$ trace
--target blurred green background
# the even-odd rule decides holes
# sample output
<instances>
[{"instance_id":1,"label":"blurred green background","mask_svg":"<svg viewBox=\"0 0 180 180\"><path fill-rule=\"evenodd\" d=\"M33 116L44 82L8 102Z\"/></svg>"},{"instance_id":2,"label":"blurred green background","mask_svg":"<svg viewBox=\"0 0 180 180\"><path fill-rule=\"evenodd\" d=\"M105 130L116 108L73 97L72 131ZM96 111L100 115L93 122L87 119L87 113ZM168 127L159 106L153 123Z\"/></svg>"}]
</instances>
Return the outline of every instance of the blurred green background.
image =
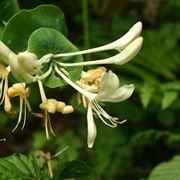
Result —
<instances>
[{"instance_id":1,"label":"blurred green background","mask_svg":"<svg viewBox=\"0 0 180 180\"><path fill-rule=\"evenodd\" d=\"M39 149L55 153L67 146L69 147L59 158L60 164L67 162L81 162L81 176L73 177L75 179L80 179L117 180L146 180L153 168L161 162L170 160L173 156L178 155L180 148L180 121L179 117L180 107L180 100L179 96L180 86L180 52L179 48L180 40L180 0L84 0L30 0L26 1L22 0L17 1L15 0L4 0L0 2L0 38L6 21L19 9L30 9L35 7L40 4L52 4L61 8L65 15L68 31L68 37L71 42L81 49L99 46L109 43L123 35L134 24L138 21L142 21L143 25L143 30L142 35L144 39L143 47L137 57L127 64L120 66L106 66L108 70L111 68L119 77L121 83L131 83L135 84L136 88L135 92L131 98L124 102L115 104L111 103L106 103L106 109L108 113L123 119L129 119L126 123L113 130L106 126L99 120L96 121L98 133L96 141L93 149L88 149L86 143L86 111L81 107L75 106L76 112L67 116L57 114L51 117L53 126L56 136L46 141L44 128L40 119L28 115L26 127L23 131L18 130L12 134L11 131L15 124L17 117L13 117L5 114L1 105L0 118L0 137L6 137L8 142L0 142L0 156L8 156L15 152L24 153L26 154ZM75 105L76 93L69 86L64 89L47 90L48 97L55 97ZM34 83L31 88L33 89L30 101L35 112L39 112L37 105L40 101L39 93ZM111 56L113 52L103 52L84 57L87 59L97 59ZM13 105L16 109L16 100Z\"/></svg>"}]
</instances>

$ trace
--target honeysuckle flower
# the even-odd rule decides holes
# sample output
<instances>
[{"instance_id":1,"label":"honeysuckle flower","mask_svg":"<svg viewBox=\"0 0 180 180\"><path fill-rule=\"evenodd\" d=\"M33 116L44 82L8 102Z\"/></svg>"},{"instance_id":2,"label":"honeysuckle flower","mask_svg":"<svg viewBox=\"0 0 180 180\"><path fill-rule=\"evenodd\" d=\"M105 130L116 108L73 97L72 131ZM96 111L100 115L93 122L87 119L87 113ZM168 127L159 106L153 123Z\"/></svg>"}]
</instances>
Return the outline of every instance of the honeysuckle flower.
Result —
<instances>
[{"instance_id":1,"label":"honeysuckle flower","mask_svg":"<svg viewBox=\"0 0 180 180\"><path fill-rule=\"evenodd\" d=\"M14 77L20 82L24 82L29 83L46 78L51 72L52 70L51 65L48 70L48 71L43 74L39 75L42 65L37 59L36 55L27 51L23 52L21 52L14 56L14 57L13 61L9 61L9 66L10 64L11 71Z\"/></svg>"},{"instance_id":2,"label":"honeysuckle flower","mask_svg":"<svg viewBox=\"0 0 180 180\"><path fill-rule=\"evenodd\" d=\"M58 74L70 85L75 89L85 96L88 100L89 101L88 106L87 118L88 130L88 138L87 142L89 149L93 146L95 138L96 138L96 127L94 122L93 113L94 113L108 126L113 128L118 126L117 125L117 124L121 124L125 122L127 120L119 121L118 122L118 118L110 116L107 112L103 110L104 109L100 106L100 102L106 102L104 101L113 102L119 102L124 101L129 98L132 94L134 90L134 86L133 84L121 86L119 86L119 80L117 76L111 71L107 72L109 73L104 73L101 83L99 92L97 93L91 93L81 87L83 87L81 83L77 81L77 84L72 81L59 69L57 65L55 65L55 69Z\"/></svg>"},{"instance_id":3,"label":"honeysuckle flower","mask_svg":"<svg viewBox=\"0 0 180 180\"><path fill-rule=\"evenodd\" d=\"M142 28L142 23L138 22L123 36L117 40L109 44L99 47L76 52L53 54L46 54L39 60L36 55L28 51L20 52L16 54L7 47L4 43L0 41L0 78L2 78L0 85L0 104L4 103L4 108L6 112L12 112L10 98L19 96L20 106L18 121L13 131L18 127L22 119L23 113L24 111L23 124L22 129L24 128L26 120L26 108L31 112L31 108L27 98L30 92L28 88L25 88L25 83L38 82L42 102L39 106L44 114L39 114L43 116L45 123L45 129L47 138L49 139L49 129L54 136L54 134L50 120L49 113L62 112L60 113L67 114L72 113L74 110L72 106L67 105L63 102L52 99L47 99L41 80L47 78L53 71L59 75L64 80L81 94L82 100L84 107L87 107L87 126L88 132L87 143L89 148L93 147L97 132L94 120L94 114L108 126L113 128L120 124L124 123L127 120L120 121L115 117L110 116L100 105L104 102L120 102L129 98L134 90L134 84L120 86L118 77L111 71L107 72L105 68L101 67L94 70L90 70L86 72L82 71L81 79L75 83L68 78L68 73L65 68L67 67L93 65L110 64L122 65L132 59L140 50L143 42L143 38L140 35ZM118 51L116 55L103 59L83 62L65 63L58 61L63 57L75 56L80 55L102 51L106 51L109 50L114 50ZM10 71L15 79L19 82L8 89L8 75ZM43 66L45 64L49 65L47 70L45 73Z\"/></svg>"},{"instance_id":4,"label":"honeysuckle flower","mask_svg":"<svg viewBox=\"0 0 180 180\"><path fill-rule=\"evenodd\" d=\"M63 102L62 101L58 101L55 99L47 99L47 97L46 97L44 89L41 81L38 81L39 88L42 101L42 102L39 106L39 108L43 110L44 112L45 128L46 136L48 140L49 138L49 129L51 133L55 136L54 131L53 131L50 119L49 113L55 114L53 113L57 112L61 112L63 114L69 114L73 112L74 112L74 110L72 106L68 105L67 105Z\"/></svg>"},{"instance_id":5,"label":"honeysuckle flower","mask_svg":"<svg viewBox=\"0 0 180 180\"><path fill-rule=\"evenodd\" d=\"M0 41L0 63L2 63L9 66L9 68L11 72L15 78L17 80L20 82L30 83L36 81L41 80L45 78L50 74L52 70L52 66L50 65L48 70L44 73L40 70L42 66L43 63L37 59L36 55L32 53L27 51L16 54L7 47L4 43ZM45 63L47 58L51 56L47 55L49 56L44 56L42 59Z\"/></svg>"},{"instance_id":6,"label":"honeysuckle flower","mask_svg":"<svg viewBox=\"0 0 180 180\"><path fill-rule=\"evenodd\" d=\"M30 89L25 87L25 84L23 83L15 83L17 84L13 84L12 87L9 88L7 92L8 97L11 98L19 96L19 113L18 120L16 125L12 131L13 132L15 131L21 122L23 113L24 113L23 122L23 124L21 129L24 129L26 121L26 114L27 114L26 110L27 108L29 112L33 111L31 109L31 107L27 98L30 94Z\"/></svg>"}]
</instances>

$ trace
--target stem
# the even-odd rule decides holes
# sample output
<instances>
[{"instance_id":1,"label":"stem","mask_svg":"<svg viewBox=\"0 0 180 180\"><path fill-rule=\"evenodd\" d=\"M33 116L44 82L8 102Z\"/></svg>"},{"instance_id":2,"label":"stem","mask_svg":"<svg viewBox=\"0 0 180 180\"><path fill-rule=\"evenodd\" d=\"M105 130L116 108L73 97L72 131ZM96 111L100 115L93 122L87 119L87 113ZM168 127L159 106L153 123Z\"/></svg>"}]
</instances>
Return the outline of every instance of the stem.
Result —
<instances>
[{"instance_id":1,"label":"stem","mask_svg":"<svg viewBox=\"0 0 180 180\"><path fill-rule=\"evenodd\" d=\"M85 96L89 99L90 99L90 100L95 98L96 94L95 93L91 93L83 89L76 84L72 81L58 69L57 65L55 65L55 69L58 74L60 75L63 80L64 80L75 89L79 92Z\"/></svg>"},{"instance_id":2,"label":"stem","mask_svg":"<svg viewBox=\"0 0 180 180\"><path fill-rule=\"evenodd\" d=\"M50 65L49 69L43 74L38 76L38 75L33 78L33 81L36 81L44 79L49 76L52 71L52 65Z\"/></svg>"},{"instance_id":3,"label":"stem","mask_svg":"<svg viewBox=\"0 0 180 180\"><path fill-rule=\"evenodd\" d=\"M82 9L83 23L84 37L84 45L87 50L90 46L89 37L89 25L88 10L88 1L86 0L82 0Z\"/></svg>"},{"instance_id":4,"label":"stem","mask_svg":"<svg viewBox=\"0 0 180 180\"><path fill-rule=\"evenodd\" d=\"M40 81L38 81L39 88L42 102L45 102L47 99L46 95L45 94L45 93L42 82Z\"/></svg>"},{"instance_id":5,"label":"stem","mask_svg":"<svg viewBox=\"0 0 180 180\"><path fill-rule=\"evenodd\" d=\"M21 96L19 96L20 102L20 107L19 114L18 121L16 125L12 131L13 132L16 130L20 123L22 118L23 108L23 97Z\"/></svg>"}]
</instances>

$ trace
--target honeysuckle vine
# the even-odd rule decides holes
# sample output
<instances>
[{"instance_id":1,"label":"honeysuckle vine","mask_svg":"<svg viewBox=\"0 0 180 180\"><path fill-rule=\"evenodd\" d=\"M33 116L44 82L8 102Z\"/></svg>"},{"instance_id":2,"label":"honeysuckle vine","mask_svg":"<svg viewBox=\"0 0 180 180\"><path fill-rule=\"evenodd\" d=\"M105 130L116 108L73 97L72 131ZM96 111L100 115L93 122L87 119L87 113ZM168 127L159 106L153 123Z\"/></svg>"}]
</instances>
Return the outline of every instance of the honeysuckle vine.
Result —
<instances>
[{"instance_id":1,"label":"honeysuckle vine","mask_svg":"<svg viewBox=\"0 0 180 180\"><path fill-rule=\"evenodd\" d=\"M81 51L72 52L55 54L53 53L48 53L40 58L35 54L27 50L23 52L15 53L2 42L0 40L0 76L1 80L0 87L0 97L1 99L0 104L4 103L4 110L9 113L14 113L11 103L12 98L19 96L19 114L17 123L13 131L15 131L23 119L22 129L24 128L26 120L26 109L34 115L38 117L38 113L34 113L29 103L28 98L31 94L27 84L37 82L39 87L39 90L42 102L39 103L40 113L41 116L44 120L45 130L47 138L50 138L49 131L54 135L53 128L52 128L49 114L57 112L64 114L68 114L73 113L74 109L71 105L66 105L65 102L51 98L47 98L44 88L44 80L49 77L53 73L59 78L75 89L78 93L78 101L80 105L82 99L84 107L87 108L87 143L89 148L92 148L97 134L97 131L94 117L95 116L108 126L114 128L123 123L127 120L120 120L116 117L110 115L102 108L103 102L113 102L113 103L125 101L131 96L134 90L134 84L124 85L120 85L117 75L110 70L109 71L101 65L110 64L122 65L128 62L136 56L140 50L144 39L140 36L142 29L142 22L137 22L126 34L117 40L109 44L103 46ZM117 55L103 59L79 62L69 62L61 61L61 58L69 57L73 57L85 54L99 52L109 50L117 50ZM82 71L80 79L74 82L69 75L68 67L77 69L80 66L87 66L90 65L95 65L95 68L86 72ZM8 88L8 81L9 73L11 73L18 82ZM97 64L102 66L97 68L96 69ZM22 119L23 112L24 114Z\"/></svg>"}]
</instances>

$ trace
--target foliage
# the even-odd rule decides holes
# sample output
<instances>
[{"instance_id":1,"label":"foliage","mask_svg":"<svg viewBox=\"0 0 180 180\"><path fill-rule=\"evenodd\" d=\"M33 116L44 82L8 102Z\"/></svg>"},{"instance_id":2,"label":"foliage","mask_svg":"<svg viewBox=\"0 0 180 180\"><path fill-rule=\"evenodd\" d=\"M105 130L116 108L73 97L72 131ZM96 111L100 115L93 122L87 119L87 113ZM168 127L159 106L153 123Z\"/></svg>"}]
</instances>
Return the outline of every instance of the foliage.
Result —
<instances>
[{"instance_id":1,"label":"foliage","mask_svg":"<svg viewBox=\"0 0 180 180\"><path fill-rule=\"evenodd\" d=\"M171 180L175 179L173 180L179 179L180 175L179 168L178 168L180 164L180 156L178 155L172 158L169 162L165 162L160 164L156 167L154 168L149 177L148 180L157 180L155 179L162 180L166 180L173 179Z\"/></svg>"},{"instance_id":2,"label":"foliage","mask_svg":"<svg viewBox=\"0 0 180 180\"><path fill-rule=\"evenodd\" d=\"M27 156L19 154L15 154L5 158L1 158L0 163L0 175L1 179L42 179L47 179L48 173L47 168L44 168L44 166L45 160L44 162L43 158L38 157L35 153L32 153Z\"/></svg>"}]
</instances>

